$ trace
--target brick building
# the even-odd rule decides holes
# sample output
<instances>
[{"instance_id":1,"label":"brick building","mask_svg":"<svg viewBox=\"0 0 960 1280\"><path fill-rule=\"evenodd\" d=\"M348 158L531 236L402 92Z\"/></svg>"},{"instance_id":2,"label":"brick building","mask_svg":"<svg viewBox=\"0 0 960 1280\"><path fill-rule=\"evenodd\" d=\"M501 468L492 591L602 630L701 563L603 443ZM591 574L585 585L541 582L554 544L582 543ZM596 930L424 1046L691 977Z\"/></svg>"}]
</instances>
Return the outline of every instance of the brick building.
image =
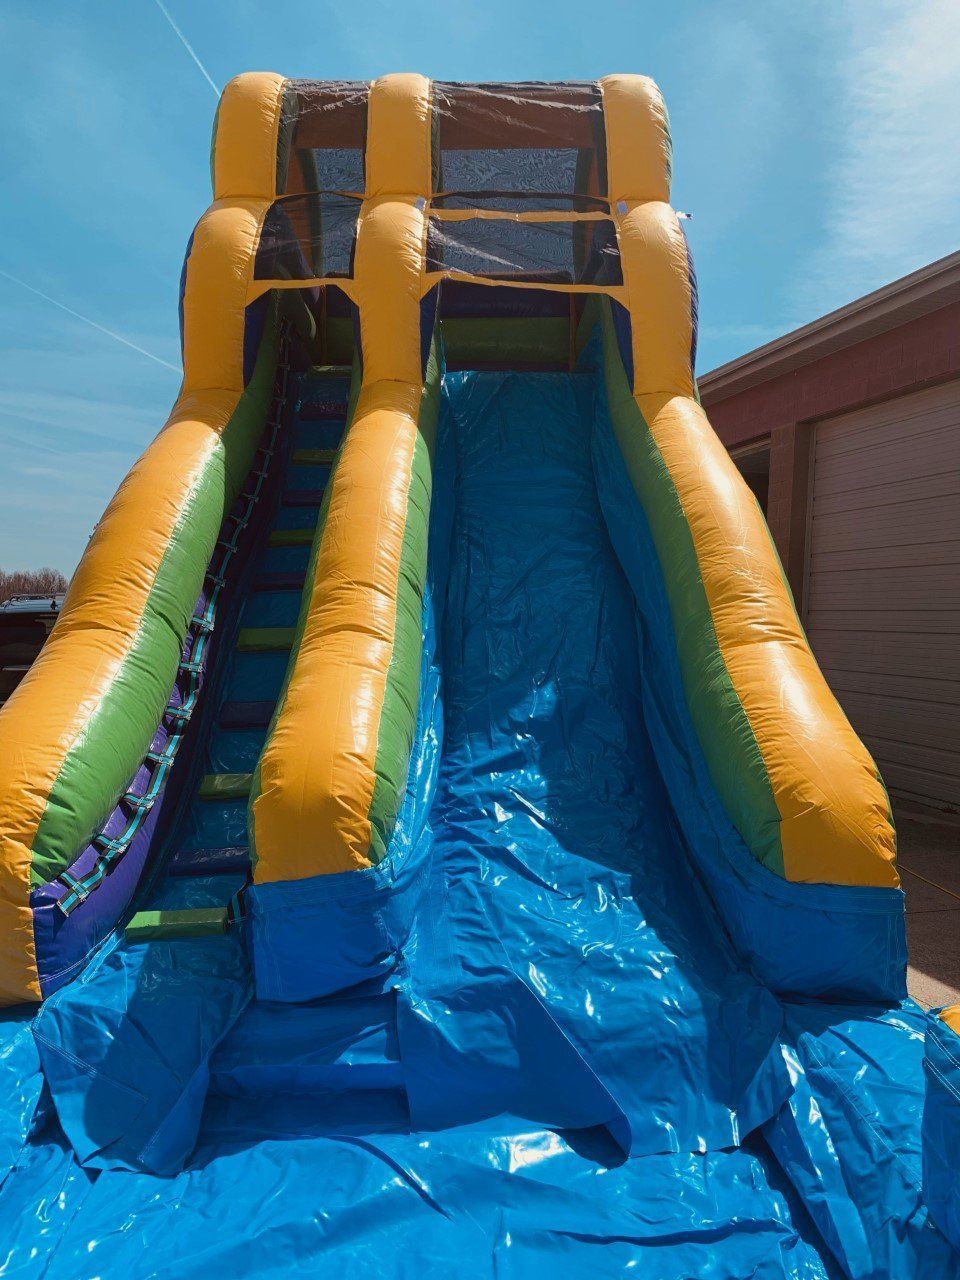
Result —
<instances>
[{"instance_id":1,"label":"brick building","mask_svg":"<svg viewBox=\"0 0 960 1280\"><path fill-rule=\"evenodd\" d=\"M960 253L953 254L710 372L700 379L700 394L712 422L764 508L814 651L847 714L873 753L891 790L941 808L960 809Z\"/></svg>"}]
</instances>

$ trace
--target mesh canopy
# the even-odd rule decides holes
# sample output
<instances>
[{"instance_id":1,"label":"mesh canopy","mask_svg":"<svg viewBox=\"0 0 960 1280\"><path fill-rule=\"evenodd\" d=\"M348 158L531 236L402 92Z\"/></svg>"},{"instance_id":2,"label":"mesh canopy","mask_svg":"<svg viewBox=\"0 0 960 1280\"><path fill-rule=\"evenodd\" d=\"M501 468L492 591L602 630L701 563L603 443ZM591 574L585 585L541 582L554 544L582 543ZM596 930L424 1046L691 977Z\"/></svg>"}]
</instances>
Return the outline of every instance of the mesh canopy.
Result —
<instances>
[{"instance_id":1,"label":"mesh canopy","mask_svg":"<svg viewBox=\"0 0 960 1280\"><path fill-rule=\"evenodd\" d=\"M351 275L357 223L361 202L358 198L331 192L285 197L275 202L268 211L262 229L254 273L256 279L308 279L328 277L347 277Z\"/></svg>"},{"instance_id":2,"label":"mesh canopy","mask_svg":"<svg viewBox=\"0 0 960 1280\"><path fill-rule=\"evenodd\" d=\"M434 146L434 188L437 193L458 192L524 193L541 196L604 195L606 191L606 168L603 156L603 115L599 86L594 83L545 84L464 84L436 83L433 90Z\"/></svg>"},{"instance_id":3,"label":"mesh canopy","mask_svg":"<svg viewBox=\"0 0 960 1280\"><path fill-rule=\"evenodd\" d=\"M617 239L607 200L603 105L599 85L593 82L460 84L436 81L431 87L432 191L428 194L427 272L530 286L614 286L623 283ZM255 271L256 279L317 280L350 277L365 179L364 156L369 96L367 83L295 81L287 85L288 141L286 194L272 206L265 221Z\"/></svg>"},{"instance_id":4,"label":"mesh canopy","mask_svg":"<svg viewBox=\"0 0 960 1280\"><path fill-rule=\"evenodd\" d=\"M446 271L504 280L528 280L539 283L612 285L623 283L614 225L609 221L573 222L523 222L510 219L488 219L472 218L450 221L432 217L429 223L427 242L427 271Z\"/></svg>"},{"instance_id":5,"label":"mesh canopy","mask_svg":"<svg viewBox=\"0 0 960 1280\"><path fill-rule=\"evenodd\" d=\"M363 152L358 148L301 148L297 153L305 190L354 192L359 194L363 192L365 182Z\"/></svg>"},{"instance_id":6,"label":"mesh canopy","mask_svg":"<svg viewBox=\"0 0 960 1280\"><path fill-rule=\"evenodd\" d=\"M451 149L442 152L437 182L442 191L475 197L482 194L489 200L492 193L504 195L529 191L539 198L541 208L563 207L562 201L576 192L578 152L570 148L487 148L475 150Z\"/></svg>"},{"instance_id":7,"label":"mesh canopy","mask_svg":"<svg viewBox=\"0 0 960 1280\"><path fill-rule=\"evenodd\" d=\"M369 88L367 82L331 81L294 81L289 83L294 121L291 135L286 191L290 193L313 191L347 191L362 193L364 186L364 156Z\"/></svg>"},{"instance_id":8,"label":"mesh canopy","mask_svg":"<svg viewBox=\"0 0 960 1280\"><path fill-rule=\"evenodd\" d=\"M540 211L551 211L572 213L607 212L608 202L602 198L586 195L568 195L552 192L518 193L503 191L453 191L435 195L430 203L434 209L499 211L509 213L518 213ZM522 152L523 157L532 153ZM531 174L531 180L537 175Z\"/></svg>"},{"instance_id":9,"label":"mesh canopy","mask_svg":"<svg viewBox=\"0 0 960 1280\"><path fill-rule=\"evenodd\" d=\"M547 145L574 146L589 145L595 139L597 122L603 119L599 84L593 81L545 82L452 82L434 81L431 112L439 127L439 142L441 149L447 146L473 148L488 146L490 136L500 136L510 146L531 147Z\"/></svg>"}]
</instances>

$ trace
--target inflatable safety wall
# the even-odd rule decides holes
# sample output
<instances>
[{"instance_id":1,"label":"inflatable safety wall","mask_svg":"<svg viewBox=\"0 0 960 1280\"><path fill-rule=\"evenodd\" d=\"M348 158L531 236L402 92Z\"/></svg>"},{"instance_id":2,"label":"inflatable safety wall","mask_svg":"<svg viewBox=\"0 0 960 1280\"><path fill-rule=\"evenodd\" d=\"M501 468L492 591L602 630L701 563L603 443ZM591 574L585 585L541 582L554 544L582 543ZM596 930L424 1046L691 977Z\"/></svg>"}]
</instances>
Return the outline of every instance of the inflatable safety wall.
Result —
<instances>
[{"instance_id":1,"label":"inflatable safety wall","mask_svg":"<svg viewBox=\"0 0 960 1280\"><path fill-rule=\"evenodd\" d=\"M191 708L203 662L218 537L261 440L276 371L278 298L309 342L327 317L317 301L334 282L341 315L356 313L358 382L347 435L324 500L282 697L257 769L250 810L254 947L273 948L270 920L298 915L306 881L381 864L389 847L406 782L417 714L422 642L420 628L443 327L473 366L516 352L523 367L582 354L593 328L618 445L651 535L666 593L685 710L729 830L727 862L707 858L704 870L743 949L781 985L892 990L903 958L898 903L881 892L897 885L888 804L875 768L830 694L805 641L763 519L697 404L693 371L697 302L686 242L669 204L670 148L665 111L654 85L641 77L611 76L597 84L529 88L435 85L415 75L389 76L371 85L314 85L251 74L229 85L219 111L213 150L215 201L193 235L183 273L184 385L166 428L125 480L88 547L49 645L0 721L0 894L3 990L8 1000L35 999L73 975L125 912L149 866L158 798ZM287 922L280 928L290 951L298 931ZM830 921L816 949L805 939ZM441 293L452 315L437 321Z\"/></svg>"},{"instance_id":2,"label":"inflatable safety wall","mask_svg":"<svg viewBox=\"0 0 960 1280\"><path fill-rule=\"evenodd\" d=\"M0 715L0 1117L0 1265L24 1276L205 1275L404 1274L740 1276L960 1279L955 1149L959 1131L957 1008L930 1015L906 997L904 916L889 803L875 766L833 698L809 649L762 514L700 408L696 388L697 290L690 253L670 200L671 145L658 89L641 75L552 84L454 84L403 73L361 83L249 74L226 86L213 128L213 202L189 240L180 288L184 383L166 425L125 479L92 536L47 647Z\"/></svg>"}]
</instances>

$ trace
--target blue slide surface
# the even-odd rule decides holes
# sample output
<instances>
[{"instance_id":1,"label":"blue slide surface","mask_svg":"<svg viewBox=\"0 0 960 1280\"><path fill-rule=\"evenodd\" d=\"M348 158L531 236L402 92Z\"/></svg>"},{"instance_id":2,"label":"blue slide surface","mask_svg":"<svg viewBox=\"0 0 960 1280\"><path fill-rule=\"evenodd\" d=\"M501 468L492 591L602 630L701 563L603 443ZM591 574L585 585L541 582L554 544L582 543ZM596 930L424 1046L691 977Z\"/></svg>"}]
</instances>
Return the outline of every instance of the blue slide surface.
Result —
<instances>
[{"instance_id":1,"label":"blue slide surface","mask_svg":"<svg viewBox=\"0 0 960 1280\"><path fill-rule=\"evenodd\" d=\"M958 1258L927 1219L919 1192L923 1035L919 1009L786 1004L758 981L739 956L692 861L663 775L656 696L668 697L668 676L650 667L650 636L664 621L639 609L616 539L628 485L594 374L448 373L436 450L418 729L405 801L384 867L355 874L342 935L312 937L302 964L350 963L348 922L389 888L390 931L405 938L389 977L358 975L330 997L305 1004L254 1002L247 958L236 934L172 941L120 939L30 1022L9 1017L0 1029L0 1083L16 1104L0 1114L0 1276L21 1278L270 1276L415 1277L643 1277L648 1280L960 1276ZM245 844L244 802L189 800L170 834L174 870L154 889L152 908L223 906L241 883L227 861L210 866L211 854ZM252 769L265 734L222 711L276 700L284 668L277 655L229 653L218 675L219 709L198 774ZM292 626L298 595L275 575L273 591L248 591L236 626ZM298 381L288 420L299 447L321 444L304 408L346 392L310 377ZM302 574L306 551L264 534L253 574ZM270 530L299 527L279 491ZM344 880L330 876L332 904Z\"/></svg>"}]
</instances>

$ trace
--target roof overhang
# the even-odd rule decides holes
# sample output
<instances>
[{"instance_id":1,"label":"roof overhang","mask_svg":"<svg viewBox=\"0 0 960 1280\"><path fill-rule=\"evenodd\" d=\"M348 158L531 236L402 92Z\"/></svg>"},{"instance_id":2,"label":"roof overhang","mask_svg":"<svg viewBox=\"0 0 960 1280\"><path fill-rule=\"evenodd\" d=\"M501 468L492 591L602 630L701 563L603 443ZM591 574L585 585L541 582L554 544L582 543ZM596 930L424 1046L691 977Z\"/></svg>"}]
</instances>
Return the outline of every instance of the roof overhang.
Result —
<instances>
[{"instance_id":1,"label":"roof overhang","mask_svg":"<svg viewBox=\"0 0 960 1280\"><path fill-rule=\"evenodd\" d=\"M928 265L812 322L712 370L698 379L700 394L705 403L715 402L804 366L822 357L880 334L960 300L960 254L960 250Z\"/></svg>"}]
</instances>

